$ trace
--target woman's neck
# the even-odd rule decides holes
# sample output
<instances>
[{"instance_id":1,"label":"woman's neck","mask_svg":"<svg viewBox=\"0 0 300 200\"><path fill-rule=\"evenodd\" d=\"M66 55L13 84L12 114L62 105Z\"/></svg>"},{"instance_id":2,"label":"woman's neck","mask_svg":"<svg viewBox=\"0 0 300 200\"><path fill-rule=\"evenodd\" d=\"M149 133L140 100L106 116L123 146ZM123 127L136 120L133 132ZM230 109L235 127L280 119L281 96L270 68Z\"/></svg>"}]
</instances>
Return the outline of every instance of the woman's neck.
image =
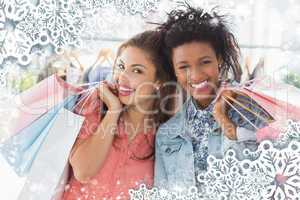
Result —
<instances>
[{"instance_id":1,"label":"woman's neck","mask_svg":"<svg viewBox=\"0 0 300 200\"><path fill-rule=\"evenodd\" d=\"M124 120L126 131L129 136L129 137L133 137L137 134L141 132L147 132L153 129L154 125L153 116L149 114L147 114L145 113L152 110L153 106L149 106L148 109L144 108L138 108L134 106L132 106L123 111L122 118Z\"/></svg>"},{"instance_id":2,"label":"woman's neck","mask_svg":"<svg viewBox=\"0 0 300 200\"><path fill-rule=\"evenodd\" d=\"M206 98L208 99L195 100L195 104L196 103L198 108L202 110L203 109L207 108L211 103L214 99L215 98Z\"/></svg>"},{"instance_id":3,"label":"woman's neck","mask_svg":"<svg viewBox=\"0 0 300 200\"><path fill-rule=\"evenodd\" d=\"M218 82L217 85L217 90L212 93L210 97L204 99L198 100L195 99L195 101L197 105L200 109L204 109L208 107L217 96L218 92L220 88L220 82Z\"/></svg>"}]
</instances>

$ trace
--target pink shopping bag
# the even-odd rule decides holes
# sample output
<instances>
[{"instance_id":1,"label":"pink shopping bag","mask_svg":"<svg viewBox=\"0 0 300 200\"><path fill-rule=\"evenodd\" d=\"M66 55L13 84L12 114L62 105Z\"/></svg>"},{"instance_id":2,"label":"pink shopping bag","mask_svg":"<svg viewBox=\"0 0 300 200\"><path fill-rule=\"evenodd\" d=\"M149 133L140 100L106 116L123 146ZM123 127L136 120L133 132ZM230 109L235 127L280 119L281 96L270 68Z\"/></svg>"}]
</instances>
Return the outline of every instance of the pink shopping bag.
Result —
<instances>
[{"instance_id":1,"label":"pink shopping bag","mask_svg":"<svg viewBox=\"0 0 300 200\"><path fill-rule=\"evenodd\" d=\"M61 79L58 75L54 74L31 88L18 95L14 98L15 108L16 108L13 119L10 121L9 128L9 132L13 135L21 131L21 130L29 125L37 119L56 105L62 102L68 97L75 94L79 93L83 88L73 86L67 83Z\"/></svg>"},{"instance_id":2,"label":"pink shopping bag","mask_svg":"<svg viewBox=\"0 0 300 200\"><path fill-rule=\"evenodd\" d=\"M289 102L280 100L267 95L262 92L258 92L253 90L249 87L244 86L240 87L228 87L223 89L230 90L247 95L269 114L274 120L265 127L258 129L256 133L256 137L257 143L267 139L271 140L275 140L279 138L280 134L286 126L287 119L298 121L300 120L300 107L290 104Z\"/></svg>"},{"instance_id":3,"label":"pink shopping bag","mask_svg":"<svg viewBox=\"0 0 300 200\"><path fill-rule=\"evenodd\" d=\"M261 93L256 92L249 90L251 89L244 88L246 89L241 90L248 95L253 99L271 115L274 119L274 121L267 126L258 130L256 133L257 141L260 142L267 139L271 140L275 140L279 138L280 134L283 130L286 125L287 120L289 119L293 120L298 121L300 120L300 108L293 105L285 101L282 101Z\"/></svg>"}]
</instances>

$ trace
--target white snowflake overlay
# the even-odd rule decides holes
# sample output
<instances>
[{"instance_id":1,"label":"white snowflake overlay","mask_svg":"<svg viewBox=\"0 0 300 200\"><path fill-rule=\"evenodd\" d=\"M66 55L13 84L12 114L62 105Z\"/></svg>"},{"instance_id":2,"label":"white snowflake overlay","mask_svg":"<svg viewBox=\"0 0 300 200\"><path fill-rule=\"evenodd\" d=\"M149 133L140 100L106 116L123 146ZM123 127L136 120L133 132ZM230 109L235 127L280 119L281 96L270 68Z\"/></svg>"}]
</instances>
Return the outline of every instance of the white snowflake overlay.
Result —
<instances>
[{"instance_id":1,"label":"white snowflake overlay","mask_svg":"<svg viewBox=\"0 0 300 200\"><path fill-rule=\"evenodd\" d=\"M293 140L300 141L300 123L295 122L291 120L288 120L287 125L288 123L287 128L284 132L284 133L280 135L280 138L276 141L274 143L276 146L281 147L285 147L285 145L289 143L289 142Z\"/></svg>"},{"instance_id":2,"label":"white snowflake overlay","mask_svg":"<svg viewBox=\"0 0 300 200\"><path fill-rule=\"evenodd\" d=\"M288 126L279 143L281 145L285 144L284 149L275 142L274 144L270 141L263 141L255 152L250 152L249 150L245 150L246 159L242 160L236 159L234 150L229 150L223 159L217 159L212 156L208 156L208 168L207 172L198 176L198 180L203 185L198 193L197 188L192 187L184 193L180 192L172 192L155 188L149 190L143 185L137 190L130 190L131 200L170 199L175 200L194 200L198 199L213 200L220 199L237 200L260 199L281 200L286 199L295 200L300 199L300 122L289 121Z\"/></svg>"},{"instance_id":3,"label":"white snowflake overlay","mask_svg":"<svg viewBox=\"0 0 300 200\"><path fill-rule=\"evenodd\" d=\"M269 141L265 141L261 143L257 151L253 152L246 150L244 152L248 159L243 160L237 160L235 156L235 152L230 150L223 159L217 159L213 157L208 158L209 167L207 172L198 176L198 179L203 186L199 192L197 188L191 187L187 193L174 193L164 190L160 190L156 188L148 189L142 184L138 190L130 190L131 199L150 199L164 199L168 200L185 199L206 199L210 200L221 199L239 200L240 199L268 199L272 200L291 199L300 199L300 122L289 121L287 129L279 140L273 143ZM144 17L156 9L160 0L42 0L38 1L22 0L0 0L0 88L6 85L5 77L7 73L7 69L2 69L6 60L13 61L24 66L29 64L36 49L42 49L50 46L54 53L62 53L65 48L69 46L80 47L82 42L82 35L92 31L89 28L89 17L101 9L107 7L112 7L118 10L125 15L127 14L132 15L139 14ZM104 32L103 36L110 35L111 32ZM98 19L100 26L104 24ZM106 24L109 28L110 21ZM39 2L37 5L31 2Z\"/></svg>"},{"instance_id":4,"label":"white snowflake overlay","mask_svg":"<svg viewBox=\"0 0 300 200\"><path fill-rule=\"evenodd\" d=\"M51 44L54 48L56 53L60 53L64 47L72 45L76 47L81 43L81 36L82 30L89 19L88 17L91 12L97 12L97 9L109 6L114 6L123 13L140 14L145 17L151 12L157 9L159 1L155 0L140 1L134 0L77 0L41 0L38 5L34 5L28 0L0 0L0 31L1 35L0 44L0 49L1 61L3 62L4 58L11 56L17 58L20 64L27 65L30 61L30 54L32 53L34 45L44 45Z\"/></svg>"},{"instance_id":5,"label":"white snowflake overlay","mask_svg":"<svg viewBox=\"0 0 300 200\"><path fill-rule=\"evenodd\" d=\"M89 20L90 13L95 13L101 9L109 6L117 9L124 14L131 14L129 15L140 14L143 18L158 8L159 0L145 0L141 1L137 0L42 0L38 1L26 0L0 0L0 71L6 61L13 61L22 66L26 66L30 64L37 49L44 49L51 47L53 53L59 54L63 53L64 49L71 47L78 47L82 45L82 35L84 33L85 26ZM36 5L32 2L38 2Z\"/></svg>"}]
</instances>

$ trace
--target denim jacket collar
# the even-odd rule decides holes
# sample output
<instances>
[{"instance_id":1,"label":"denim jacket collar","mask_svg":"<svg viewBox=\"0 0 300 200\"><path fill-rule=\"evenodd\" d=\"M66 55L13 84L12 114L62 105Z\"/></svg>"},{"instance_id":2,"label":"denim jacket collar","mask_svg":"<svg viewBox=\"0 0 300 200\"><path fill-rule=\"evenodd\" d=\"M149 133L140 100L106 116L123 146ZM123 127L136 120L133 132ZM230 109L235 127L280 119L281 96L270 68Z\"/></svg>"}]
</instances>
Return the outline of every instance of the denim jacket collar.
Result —
<instances>
[{"instance_id":1,"label":"denim jacket collar","mask_svg":"<svg viewBox=\"0 0 300 200\"><path fill-rule=\"evenodd\" d=\"M195 118L197 114L204 114L206 111L206 113L210 113L211 115L213 104L214 103L210 103L206 108L202 109L198 108L198 107L194 99L192 98L190 98L187 103L186 117L188 121L193 121Z\"/></svg>"},{"instance_id":2,"label":"denim jacket collar","mask_svg":"<svg viewBox=\"0 0 300 200\"><path fill-rule=\"evenodd\" d=\"M179 137L184 138L182 139L188 140L188 138L186 134L188 130L187 129L187 121L190 120L194 119L198 111L199 111L193 101L192 97L189 97L182 106L180 110L177 112L173 118L178 123L176 123L178 128L170 130L168 130L168 137L172 139ZM213 132L216 132L220 127L218 123L214 123ZM187 116L187 109L191 109L191 112L189 112L189 116ZM206 109L202 110L204 111L208 110ZM192 104L191 106L189 105Z\"/></svg>"},{"instance_id":3,"label":"denim jacket collar","mask_svg":"<svg viewBox=\"0 0 300 200\"><path fill-rule=\"evenodd\" d=\"M189 140L188 136L186 133L189 131L188 128L187 124L188 120L192 120L196 115L198 111L195 104L194 103L192 97L189 97L182 106L181 108L175 115L172 119L172 120L176 120L176 126L177 128L172 129L168 129L168 134L167 134L170 139L178 138L179 137L186 140ZM220 128L219 124L218 123L214 123L213 131L214 129L214 131ZM191 114L188 114L191 116L187 116L187 110L189 107L190 106L192 110ZM190 104L193 104L191 107ZM206 108L205 110L202 111L206 111Z\"/></svg>"}]
</instances>

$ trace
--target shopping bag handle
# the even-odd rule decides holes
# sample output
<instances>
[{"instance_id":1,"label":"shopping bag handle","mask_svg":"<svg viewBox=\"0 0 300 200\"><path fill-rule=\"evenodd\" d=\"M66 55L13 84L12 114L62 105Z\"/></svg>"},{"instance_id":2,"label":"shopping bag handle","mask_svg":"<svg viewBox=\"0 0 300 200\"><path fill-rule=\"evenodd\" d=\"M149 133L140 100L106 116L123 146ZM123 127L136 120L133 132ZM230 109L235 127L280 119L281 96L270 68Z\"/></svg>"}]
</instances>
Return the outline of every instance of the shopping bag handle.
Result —
<instances>
[{"instance_id":1,"label":"shopping bag handle","mask_svg":"<svg viewBox=\"0 0 300 200\"><path fill-rule=\"evenodd\" d=\"M245 116L244 117L244 113L243 115L234 105L233 107L233 104L229 102L226 98L222 96L221 98L229 105L239 114L252 126L257 130L260 129L255 125Z\"/></svg>"},{"instance_id":2,"label":"shopping bag handle","mask_svg":"<svg viewBox=\"0 0 300 200\"><path fill-rule=\"evenodd\" d=\"M231 97L227 96L227 97L222 97L226 99L226 100L230 99L228 100L230 100L241 107L257 117L258 118L262 120L263 121L268 122L266 123L270 123L274 120L267 119L263 117L257 113L253 111L246 106L242 103L235 99ZM257 106L250 102L249 103L257 108L258 108ZM261 108L258 109L262 110ZM227 99L225 98L229 98Z\"/></svg>"},{"instance_id":3,"label":"shopping bag handle","mask_svg":"<svg viewBox=\"0 0 300 200\"><path fill-rule=\"evenodd\" d=\"M271 122L275 120L274 119L271 114L270 114L264 109L260 107L256 104L255 105L252 101L248 101L247 99L240 99L240 102L245 103L247 103L259 110L263 112L266 116L270 116L269 120L268 118L267 121ZM249 98L251 98L254 102L255 100L249 96Z\"/></svg>"},{"instance_id":4,"label":"shopping bag handle","mask_svg":"<svg viewBox=\"0 0 300 200\"><path fill-rule=\"evenodd\" d=\"M230 97L226 97L233 102L239 105L246 110L262 120L268 123L270 123L275 120L274 119L273 116L266 111L262 108L259 107L251 102L248 101L248 103L249 103L256 108L261 111L268 116L269 116L272 118L271 120L266 118L264 118L259 114L251 110L246 106L240 102L239 102L235 99ZM241 91L232 87L228 87L227 84L225 84L220 91L217 98L216 98L217 100L224 90L229 90L235 93L240 96L253 99L255 101L252 97L246 94L245 94ZM223 100L227 102L227 104L230 103L227 98ZM250 89L244 88L246 90L250 92L252 92L248 90ZM263 98L266 98L262 96L260 96L262 95L256 94ZM231 107L234 107L232 104Z\"/></svg>"}]
</instances>

